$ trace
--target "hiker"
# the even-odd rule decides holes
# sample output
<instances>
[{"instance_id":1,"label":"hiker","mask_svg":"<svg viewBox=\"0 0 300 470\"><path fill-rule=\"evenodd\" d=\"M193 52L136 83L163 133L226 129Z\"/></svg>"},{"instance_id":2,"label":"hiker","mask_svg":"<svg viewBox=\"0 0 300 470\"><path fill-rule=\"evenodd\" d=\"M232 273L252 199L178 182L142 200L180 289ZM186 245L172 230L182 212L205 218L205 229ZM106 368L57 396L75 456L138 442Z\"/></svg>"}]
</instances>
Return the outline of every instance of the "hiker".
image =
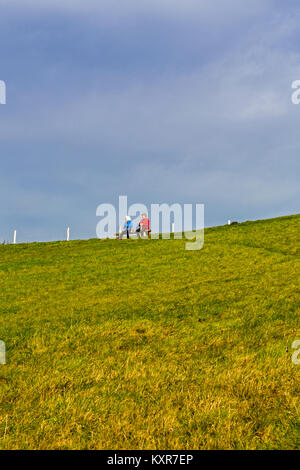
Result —
<instances>
[{"instance_id":1,"label":"hiker","mask_svg":"<svg viewBox=\"0 0 300 470\"><path fill-rule=\"evenodd\" d=\"M138 238L143 237L149 236L150 231L150 222L148 218L146 213L142 213L142 218L136 231Z\"/></svg>"},{"instance_id":2,"label":"hiker","mask_svg":"<svg viewBox=\"0 0 300 470\"><path fill-rule=\"evenodd\" d=\"M129 239L129 234L132 233L133 233L133 225L130 217L126 215L125 222L122 232L119 235L119 240L122 240L123 236L126 235L127 235L127 239Z\"/></svg>"}]
</instances>

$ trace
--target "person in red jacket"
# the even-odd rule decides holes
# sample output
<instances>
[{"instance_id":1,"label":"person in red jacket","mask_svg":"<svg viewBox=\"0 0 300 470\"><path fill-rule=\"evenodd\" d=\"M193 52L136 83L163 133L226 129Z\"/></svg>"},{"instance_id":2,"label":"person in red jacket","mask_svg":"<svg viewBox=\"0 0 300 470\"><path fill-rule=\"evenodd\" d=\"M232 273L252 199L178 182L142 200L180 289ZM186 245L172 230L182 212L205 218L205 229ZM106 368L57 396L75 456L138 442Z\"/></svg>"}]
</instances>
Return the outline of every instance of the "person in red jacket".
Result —
<instances>
[{"instance_id":1,"label":"person in red jacket","mask_svg":"<svg viewBox=\"0 0 300 470\"><path fill-rule=\"evenodd\" d=\"M142 236L147 237L145 236L149 236L150 230L150 222L148 218L146 213L144 213L143 212L141 221L139 222L139 226L136 232L137 232L137 234L138 238Z\"/></svg>"}]
</instances>

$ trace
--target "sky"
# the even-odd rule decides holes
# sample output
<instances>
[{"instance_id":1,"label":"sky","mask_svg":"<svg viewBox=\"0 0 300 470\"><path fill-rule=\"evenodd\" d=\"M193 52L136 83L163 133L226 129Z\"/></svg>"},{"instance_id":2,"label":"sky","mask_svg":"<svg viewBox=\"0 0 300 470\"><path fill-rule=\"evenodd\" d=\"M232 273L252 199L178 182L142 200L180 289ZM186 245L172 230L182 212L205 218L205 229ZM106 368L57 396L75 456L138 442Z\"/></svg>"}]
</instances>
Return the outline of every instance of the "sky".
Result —
<instances>
[{"instance_id":1,"label":"sky","mask_svg":"<svg viewBox=\"0 0 300 470\"><path fill-rule=\"evenodd\" d=\"M292 82L300 79L300 5L298 0L183 0L0 0L0 80L5 81L7 89L6 104L0 106L0 240L11 240L16 229L19 242L64 240L67 226L71 227L71 238L96 238L96 208L102 203L118 204L118 195L127 195L129 204L183 203L205 204L205 226L224 225L228 219L240 221L261 219L299 213L300 189L300 105L291 104Z\"/></svg>"}]
</instances>

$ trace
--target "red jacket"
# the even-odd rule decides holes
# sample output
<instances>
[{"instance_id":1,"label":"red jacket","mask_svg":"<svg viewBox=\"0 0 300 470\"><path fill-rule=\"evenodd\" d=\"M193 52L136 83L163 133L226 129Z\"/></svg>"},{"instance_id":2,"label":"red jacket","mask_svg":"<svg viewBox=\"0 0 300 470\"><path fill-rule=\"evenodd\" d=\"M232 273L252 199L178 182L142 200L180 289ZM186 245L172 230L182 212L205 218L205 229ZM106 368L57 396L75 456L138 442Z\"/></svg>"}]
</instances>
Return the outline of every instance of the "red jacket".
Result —
<instances>
[{"instance_id":1,"label":"red jacket","mask_svg":"<svg viewBox=\"0 0 300 470\"><path fill-rule=\"evenodd\" d=\"M143 218L140 222L140 224L139 222L140 227L145 227L148 231L150 228L150 222L148 218L143 219L145 218Z\"/></svg>"}]
</instances>

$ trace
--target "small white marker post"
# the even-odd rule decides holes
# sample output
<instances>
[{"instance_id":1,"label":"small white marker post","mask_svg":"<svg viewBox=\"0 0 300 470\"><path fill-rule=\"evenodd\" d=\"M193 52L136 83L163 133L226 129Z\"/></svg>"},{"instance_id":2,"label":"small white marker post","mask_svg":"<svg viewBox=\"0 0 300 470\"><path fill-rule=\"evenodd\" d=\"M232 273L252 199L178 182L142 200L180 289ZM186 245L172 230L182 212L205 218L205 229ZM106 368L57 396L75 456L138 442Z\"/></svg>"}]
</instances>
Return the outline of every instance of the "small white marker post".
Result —
<instances>
[{"instance_id":1,"label":"small white marker post","mask_svg":"<svg viewBox=\"0 0 300 470\"><path fill-rule=\"evenodd\" d=\"M68 226L67 231L67 241L71 240L70 239L70 229Z\"/></svg>"},{"instance_id":2,"label":"small white marker post","mask_svg":"<svg viewBox=\"0 0 300 470\"><path fill-rule=\"evenodd\" d=\"M17 233L15 229L14 234L13 243L16 244L16 237Z\"/></svg>"},{"instance_id":3,"label":"small white marker post","mask_svg":"<svg viewBox=\"0 0 300 470\"><path fill-rule=\"evenodd\" d=\"M231 220L228 220L228 225L231 225Z\"/></svg>"},{"instance_id":4,"label":"small white marker post","mask_svg":"<svg viewBox=\"0 0 300 470\"><path fill-rule=\"evenodd\" d=\"M176 224L172 223L172 233L175 233L175 225Z\"/></svg>"}]
</instances>

